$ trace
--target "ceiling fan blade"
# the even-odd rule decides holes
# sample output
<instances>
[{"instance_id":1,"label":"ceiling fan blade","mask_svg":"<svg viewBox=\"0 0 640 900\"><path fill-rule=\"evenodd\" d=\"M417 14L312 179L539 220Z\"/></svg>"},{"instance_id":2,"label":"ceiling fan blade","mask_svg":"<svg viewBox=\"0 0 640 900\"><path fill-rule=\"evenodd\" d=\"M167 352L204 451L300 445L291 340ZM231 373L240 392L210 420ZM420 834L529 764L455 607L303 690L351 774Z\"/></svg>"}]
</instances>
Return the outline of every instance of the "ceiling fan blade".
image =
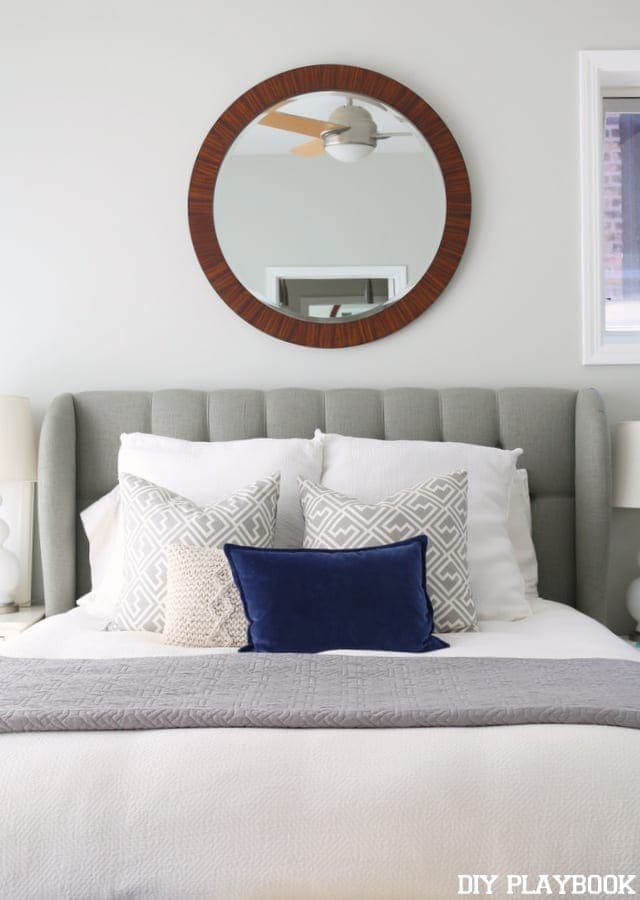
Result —
<instances>
[{"instance_id":1,"label":"ceiling fan blade","mask_svg":"<svg viewBox=\"0 0 640 900\"><path fill-rule=\"evenodd\" d=\"M327 132L338 133L347 130L348 126L301 116L281 112L277 110L271 110L258 122L261 125L319 138Z\"/></svg>"},{"instance_id":2,"label":"ceiling fan blade","mask_svg":"<svg viewBox=\"0 0 640 900\"><path fill-rule=\"evenodd\" d=\"M290 152L296 155L307 157L314 157L322 155L324 152L324 144L322 140L318 139L309 141L291 148Z\"/></svg>"}]
</instances>

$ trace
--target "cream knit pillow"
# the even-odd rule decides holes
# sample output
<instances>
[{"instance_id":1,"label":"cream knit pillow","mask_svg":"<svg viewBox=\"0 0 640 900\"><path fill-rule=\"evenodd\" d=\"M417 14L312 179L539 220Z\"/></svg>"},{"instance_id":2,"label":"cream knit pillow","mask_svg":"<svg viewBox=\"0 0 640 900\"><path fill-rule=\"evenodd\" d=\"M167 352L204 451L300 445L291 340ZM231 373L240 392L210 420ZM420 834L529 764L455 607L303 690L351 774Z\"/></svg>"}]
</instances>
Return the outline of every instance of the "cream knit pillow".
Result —
<instances>
[{"instance_id":1,"label":"cream knit pillow","mask_svg":"<svg viewBox=\"0 0 640 900\"><path fill-rule=\"evenodd\" d=\"M247 644L247 624L242 603L223 550L186 545L170 545L167 549L168 576L164 631L164 643L193 647L239 647Z\"/></svg>"}]
</instances>

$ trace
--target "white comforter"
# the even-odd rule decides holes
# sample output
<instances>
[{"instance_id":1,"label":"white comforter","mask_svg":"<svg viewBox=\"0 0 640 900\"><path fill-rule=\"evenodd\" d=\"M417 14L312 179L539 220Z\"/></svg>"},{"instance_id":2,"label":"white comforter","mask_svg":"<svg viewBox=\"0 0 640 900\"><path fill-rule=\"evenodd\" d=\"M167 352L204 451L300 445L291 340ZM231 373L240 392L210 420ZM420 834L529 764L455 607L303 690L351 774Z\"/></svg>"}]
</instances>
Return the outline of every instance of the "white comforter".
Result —
<instances>
[{"instance_id":1,"label":"white comforter","mask_svg":"<svg viewBox=\"0 0 640 900\"><path fill-rule=\"evenodd\" d=\"M454 898L460 873L636 873L640 854L637 800L640 783L640 731L596 726L532 725L490 728L410 730L321 730L217 729L5 735L0 738L0 893L6 898L74 898L123 897L303 900L307 898L370 900L377 898ZM567 607L540 600L531 619L514 623L484 623L482 633L451 635L448 655L630 658L640 663L640 653L595 622ZM12 656L104 657L197 652L165 647L157 635L102 632L103 621L79 609L40 623L3 649ZM504 896L505 878L499 879L493 896Z\"/></svg>"}]
</instances>

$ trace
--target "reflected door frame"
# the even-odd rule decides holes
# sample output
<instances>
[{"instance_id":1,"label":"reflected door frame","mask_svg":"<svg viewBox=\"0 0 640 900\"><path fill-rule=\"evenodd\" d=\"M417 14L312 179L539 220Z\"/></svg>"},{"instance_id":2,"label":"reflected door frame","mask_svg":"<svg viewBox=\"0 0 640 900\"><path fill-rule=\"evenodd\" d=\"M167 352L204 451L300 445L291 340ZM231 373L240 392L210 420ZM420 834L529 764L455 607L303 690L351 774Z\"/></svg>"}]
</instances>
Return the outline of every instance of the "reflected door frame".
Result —
<instances>
[{"instance_id":1,"label":"reflected door frame","mask_svg":"<svg viewBox=\"0 0 640 900\"><path fill-rule=\"evenodd\" d=\"M268 266L265 270L265 299L271 305L279 307L279 279L312 279L316 278L325 279L384 279L388 281L389 287L389 296L394 301L401 298L406 292L408 288L407 266L402 265L396 266L364 265L366 266Z\"/></svg>"}]
</instances>

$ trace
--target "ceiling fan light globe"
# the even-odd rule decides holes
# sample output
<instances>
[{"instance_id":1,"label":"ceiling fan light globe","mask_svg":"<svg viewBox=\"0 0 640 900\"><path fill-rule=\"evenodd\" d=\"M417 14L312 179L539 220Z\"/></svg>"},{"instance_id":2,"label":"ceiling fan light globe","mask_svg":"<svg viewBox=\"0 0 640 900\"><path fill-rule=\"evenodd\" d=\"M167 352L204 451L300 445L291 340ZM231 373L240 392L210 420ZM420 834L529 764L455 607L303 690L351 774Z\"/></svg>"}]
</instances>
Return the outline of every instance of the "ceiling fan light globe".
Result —
<instances>
[{"instance_id":1,"label":"ceiling fan light globe","mask_svg":"<svg viewBox=\"0 0 640 900\"><path fill-rule=\"evenodd\" d=\"M374 150L374 146L368 144L349 142L339 143L329 144L325 146L326 153L338 161L346 163L352 163L357 162L369 155Z\"/></svg>"}]
</instances>

